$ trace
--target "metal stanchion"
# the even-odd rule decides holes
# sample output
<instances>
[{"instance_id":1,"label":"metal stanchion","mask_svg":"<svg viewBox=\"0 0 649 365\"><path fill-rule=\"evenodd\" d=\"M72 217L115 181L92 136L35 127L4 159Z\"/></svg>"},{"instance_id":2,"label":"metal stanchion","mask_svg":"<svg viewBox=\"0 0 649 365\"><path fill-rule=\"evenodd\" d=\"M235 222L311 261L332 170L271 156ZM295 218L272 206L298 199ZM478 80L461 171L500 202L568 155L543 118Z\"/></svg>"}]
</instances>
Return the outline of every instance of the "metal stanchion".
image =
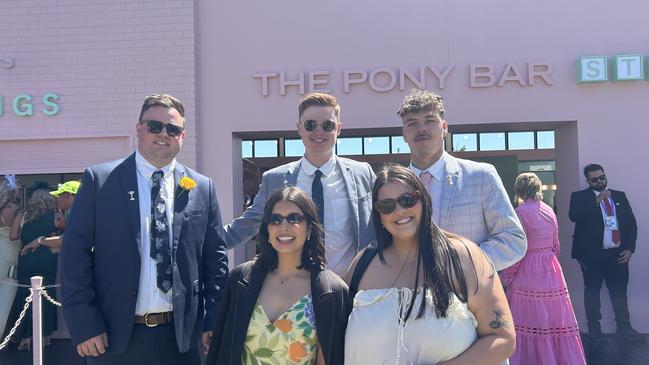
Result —
<instances>
[{"instance_id":1,"label":"metal stanchion","mask_svg":"<svg viewBox=\"0 0 649 365\"><path fill-rule=\"evenodd\" d=\"M33 365L42 365L43 361L42 354L43 350L42 325L42 300L41 293L43 290L42 286L43 276L35 276L31 278L31 284L33 299L32 321L33 329L32 341L33 361Z\"/></svg>"}]
</instances>

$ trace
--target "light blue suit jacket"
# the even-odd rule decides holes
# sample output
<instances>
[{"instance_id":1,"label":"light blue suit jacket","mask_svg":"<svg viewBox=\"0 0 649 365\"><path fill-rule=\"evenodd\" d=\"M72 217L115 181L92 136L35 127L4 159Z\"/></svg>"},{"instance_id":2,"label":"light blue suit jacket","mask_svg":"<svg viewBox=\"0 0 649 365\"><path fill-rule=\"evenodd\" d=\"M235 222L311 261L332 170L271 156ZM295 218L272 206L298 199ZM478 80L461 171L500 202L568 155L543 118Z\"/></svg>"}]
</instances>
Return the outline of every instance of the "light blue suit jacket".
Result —
<instances>
[{"instance_id":1,"label":"light blue suit jacket","mask_svg":"<svg viewBox=\"0 0 649 365\"><path fill-rule=\"evenodd\" d=\"M372 204L372 188L376 177L370 164L336 156L338 166L342 172L346 187L350 210L354 240L358 250L362 249L370 242L376 239L376 234L371 220ZM224 227L226 246L231 248L248 241L257 234L262 220L266 201L275 190L288 186L296 186L297 179L300 168L300 160L274 168L265 172L262 177L260 188L251 207L246 210L243 215Z\"/></svg>"},{"instance_id":2,"label":"light blue suit jacket","mask_svg":"<svg viewBox=\"0 0 649 365\"><path fill-rule=\"evenodd\" d=\"M494 264L497 270L501 270L512 265L523 257L527 248L526 237L519 220L510 202L501 180L494 167L489 164L460 159L447 155L444 175L442 183L440 215L438 226L447 231L461 235L477 243Z\"/></svg>"}]
</instances>

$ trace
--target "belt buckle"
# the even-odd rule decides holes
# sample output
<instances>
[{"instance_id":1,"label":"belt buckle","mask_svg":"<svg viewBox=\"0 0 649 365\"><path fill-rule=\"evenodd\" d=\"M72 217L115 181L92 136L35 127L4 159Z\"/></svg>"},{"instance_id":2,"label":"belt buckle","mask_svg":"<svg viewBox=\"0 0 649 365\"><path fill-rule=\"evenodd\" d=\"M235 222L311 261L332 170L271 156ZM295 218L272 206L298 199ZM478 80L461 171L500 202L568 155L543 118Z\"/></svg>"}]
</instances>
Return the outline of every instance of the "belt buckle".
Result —
<instances>
[{"instance_id":1,"label":"belt buckle","mask_svg":"<svg viewBox=\"0 0 649 365\"><path fill-rule=\"evenodd\" d=\"M157 324L150 324L149 321L149 315L152 313L146 313L144 316L145 325L150 328L156 327L159 325Z\"/></svg>"}]
</instances>

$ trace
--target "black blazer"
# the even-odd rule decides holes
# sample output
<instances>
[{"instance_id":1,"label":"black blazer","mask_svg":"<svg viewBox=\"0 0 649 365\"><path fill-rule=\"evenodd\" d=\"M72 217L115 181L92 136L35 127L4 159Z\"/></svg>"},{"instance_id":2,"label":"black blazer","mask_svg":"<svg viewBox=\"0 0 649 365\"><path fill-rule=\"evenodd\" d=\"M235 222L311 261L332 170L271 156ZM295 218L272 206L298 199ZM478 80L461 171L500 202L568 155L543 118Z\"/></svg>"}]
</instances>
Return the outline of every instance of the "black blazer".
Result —
<instances>
[{"instance_id":1,"label":"black blazer","mask_svg":"<svg viewBox=\"0 0 649 365\"><path fill-rule=\"evenodd\" d=\"M254 266L251 260L234 268L229 277L221 306L219 310L207 359L205 365L229 365L240 364L243 346L247 333L248 326L263 283L268 271L264 268ZM327 269L311 276L311 291L318 339L327 365L338 365L344 363L344 338L349 314L351 310L351 303L348 293L347 285L335 274Z\"/></svg>"},{"instance_id":2,"label":"black blazer","mask_svg":"<svg viewBox=\"0 0 649 365\"><path fill-rule=\"evenodd\" d=\"M592 190L590 188L571 193L569 213L569 217L571 221L575 222L572 251L572 258L587 261L594 259L603 252L603 245L604 223L600 206L596 203L596 197ZM616 215L621 237L620 251L627 250L635 251L637 232L636 220L629 203L624 192L615 190L610 190L612 199L615 205Z\"/></svg>"},{"instance_id":3,"label":"black blazer","mask_svg":"<svg viewBox=\"0 0 649 365\"><path fill-rule=\"evenodd\" d=\"M107 351L111 354L122 354L127 347L134 324L134 318L139 286L141 261L138 245L140 238L140 223L139 194L151 194L138 190L135 153L127 158L92 166L86 170L70 213L71 217L63 239L61 255L61 283L63 314L74 345L107 331L110 345ZM219 208L212 180L178 163L173 174L177 185L182 175L194 179L198 186L188 191L176 190L172 225L173 239L172 251L173 263L173 321L179 352L185 352L197 346L201 333L210 329L216 317L222 290L228 271L225 243L220 235L222 228Z\"/></svg>"}]
</instances>

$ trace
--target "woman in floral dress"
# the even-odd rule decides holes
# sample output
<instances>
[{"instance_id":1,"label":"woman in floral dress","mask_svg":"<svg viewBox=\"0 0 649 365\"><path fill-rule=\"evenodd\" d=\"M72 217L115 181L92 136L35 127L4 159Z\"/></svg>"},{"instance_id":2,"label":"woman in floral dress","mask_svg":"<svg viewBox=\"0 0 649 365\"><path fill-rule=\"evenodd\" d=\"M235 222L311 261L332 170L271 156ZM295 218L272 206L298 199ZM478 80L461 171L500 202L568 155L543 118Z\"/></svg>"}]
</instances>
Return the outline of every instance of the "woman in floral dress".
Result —
<instances>
[{"instance_id":1,"label":"woman in floral dress","mask_svg":"<svg viewBox=\"0 0 649 365\"><path fill-rule=\"evenodd\" d=\"M347 287L341 279L331 271L325 269L324 232L318 220L315 204L301 189L290 187L276 191L268 200L258 235L259 254L252 260L236 267L230 274L218 316L206 363L210 365L254 364L263 365L342 364L344 360L344 337L350 306Z\"/></svg>"}]
</instances>

